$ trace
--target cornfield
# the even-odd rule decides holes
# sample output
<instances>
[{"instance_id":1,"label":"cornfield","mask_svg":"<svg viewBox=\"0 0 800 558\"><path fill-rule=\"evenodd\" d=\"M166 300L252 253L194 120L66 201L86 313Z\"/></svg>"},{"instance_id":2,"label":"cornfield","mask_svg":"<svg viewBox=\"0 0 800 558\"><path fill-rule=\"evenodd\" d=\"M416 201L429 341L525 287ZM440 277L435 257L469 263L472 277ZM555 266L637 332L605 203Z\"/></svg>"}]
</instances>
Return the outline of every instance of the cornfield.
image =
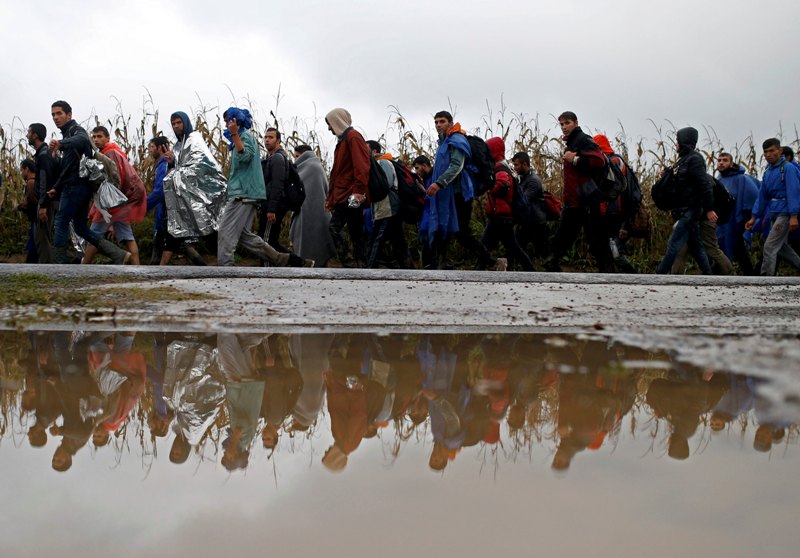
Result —
<instances>
[{"instance_id":1,"label":"cornfield","mask_svg":"<svg viewBox=\"0 0 800 558\"><path fill-rule=\"evenodd\" d=\"M668 121L662 124L650 120L654 134L649 138L630 139L621 123L618 132L610 139L615 151L623 156L637 173L651 214L652 230L650 239L631 242L628 247L630 259L642 272L652 272L663 254L672 224L671 215L655 209L650 198L650 190L663 167L672 163L675 157L674 141L675 125ZM542 125L539 117L509 111L502 101L497 112L487 103L486 112L476 126L461 122L471 133L486 138L498 136L504 139L509 157L520 150L531 156L532 167L542 179L545 189L561 196L561 157L563 145L554 117L550 126ZM27 123L14 119L11 124L0 127L0 170L3 180L0 190L0 259L17 261L24 252L28 224L23 213L14 210L23 198L23 183L19 169L20 162L33 153L25 138ZM104 125L111 131L112 139L126 152L148 188L153 188L154 162L148 157L147 144L152 137L160 135L172 136L171 130L159 129L159 110L150 96L143 98L141 117L135 121L118 100L114 114L105 118L93 115L80 123L89 130L98 125ZM288 152L301 143L311 145L329 170L335 139L328 131L323 117L316 114L309 117L294 116L286 118L279 116L280 90L274 107L262 121L255 120L254 127L261 142L263 129L272 125L282 132L284 146ZM430 121L423 126L415 126L405 118L397 107L389 106L386 129L378 133L361 129L366 138L379 140L390 151L408 163L419 155L434 156L438 139ZM717 154L726 150L754 176L759 176L764 163L755 139L751 136L735 146L723 146L712 127L702 127L700 151L706 159L709 171L713 172ZM192 110L195 129L201 133L225 171L229 163L227 143L223 136L222 107L210 106L200 101ZM569 256L574 269L584 269L590 265L586 243L579 242ZM134 227L143 252L147 250L153 222L149 219ZM795 128L791 138L781 128L775 135L797 151L800 146L800 135ZM476 229L483 218L483 203L475 205ZM251 100L245 97L239 106L252 106Z\"/></svg>"}]
</instances>

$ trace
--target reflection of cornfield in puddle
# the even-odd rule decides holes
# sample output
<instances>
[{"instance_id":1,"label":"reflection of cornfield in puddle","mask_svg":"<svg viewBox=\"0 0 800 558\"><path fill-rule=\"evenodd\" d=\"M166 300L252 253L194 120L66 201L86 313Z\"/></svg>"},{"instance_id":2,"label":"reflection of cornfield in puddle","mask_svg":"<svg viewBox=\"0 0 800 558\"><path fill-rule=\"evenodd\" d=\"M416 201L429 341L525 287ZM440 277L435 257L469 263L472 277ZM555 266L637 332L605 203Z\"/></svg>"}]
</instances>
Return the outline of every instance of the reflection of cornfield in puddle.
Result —
<instances>
[{"instance_id":1,"label":"reflection of cornfield in puddle","mask_svg":"<svg viewBox=\"0 0 800 558\"><path fill-rule=\"evenodd\" d=\"M674 134L676 127L670 121L662 126L653 121L654 137L635 140L629 137L621 123L618 132L610 138L613 146L628 160L639 176L646 199L650 205L653 226L650 239L632 242L629 248L633 260L643 272L653 271L663 252L672 223L670 215L655 209L650 201L649 192L662 167L674 159ZM498 112L487 104L486 113L479 123L462 123L472 132L483 137L500 136L506 141L508 157L521 150L531 155L532 166L542 179L546 190L561 195L561 156L563 145L554 119L548 118L553 124L542 127L539 116L510 112L502 101ZM32 152L25 141L26 124L15 119L10 125L0 128L0 171L4 179L0 194L0 255L23 254L27 227L24 215L14 210L24 197L18 163ZM101 123L111 131L112 138L128 154L148 187L152 187L154 164L147 156L147 143L152 137L162 134L172 137L171 131L159 128L159 111L149 94L143 101L140 117L137 121L118 103L112 116L91 115L81 123L89 129ZM261 132L269 125L277 127L284 134L284 145L289 153L295 146L306 143L312 146L329 169L334 142L321 115L284 117L278 116L281 98L279 90L273 109L263 115L249 98L237 99L237 105L250 107L255 117L254 129L262 142ZM429 121L417 128L405 119L398 107L390 106L386 130L382 133L364 132L366 137L379 140L393 153L409 163L417 155L433 156L438 138ZM760 139L749 136L734 146L723 146L712 127L703 127L705 139L700 149L708 162L709 170L714 168L716 154L728 150L751 174L758 175L763 161L760 154ZM229 163L227 143L223 136L222 107L211 106L199 101L193 109L195 127L203 136L226 171ZM142 251L148 251L153 222L148 220L135 226L136 237L142 239ZM588 265L588 252L582 243L570 255L574 267L582 268ZM796 148L800 146L800 137L795 129L792 137L780 129L777 136ZM483 219L483 203L475 204L476 218ZM48 131L53 129L52 123L47 122Z\"/></svg>"}]
</instances>

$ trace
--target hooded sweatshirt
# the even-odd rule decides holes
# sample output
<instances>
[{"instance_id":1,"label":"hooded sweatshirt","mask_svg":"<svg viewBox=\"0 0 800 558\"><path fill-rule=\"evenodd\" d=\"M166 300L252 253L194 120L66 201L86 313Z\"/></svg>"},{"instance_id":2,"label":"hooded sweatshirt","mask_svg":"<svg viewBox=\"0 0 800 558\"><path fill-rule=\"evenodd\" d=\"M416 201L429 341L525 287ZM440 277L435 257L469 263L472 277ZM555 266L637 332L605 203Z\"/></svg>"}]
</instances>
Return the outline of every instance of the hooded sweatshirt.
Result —
<instances>
[{"instance_id":1,"label":"hooded sweatshirt","mask_svg":"<svg viewBox=\"0 0 800 558\"><path fill-rule=\"evenodd\" d=\"M355 193L369 197L368 189L370 165L370 156L368 147L362 135L351 127L352 119L348 111L339 107L329 112L326 116L326 120L339 140L334 152L334 160L330 175L328 196L326 202L332 207L346 203L349 196Z\"/></svg>"},{"instance_id":2,"label":"hooded sweatshirt","mask_svg":"<svg viewBox=\"0 0 800 558\"><path fill-rule=\"evenodd\" d=\"M170 122L177 117L181 119L183 123L184 128L184 132L182 136L177 137L177 142L174 148L175 153L179 152L181 148L186 137L194 131L193 127L190 120L188 116L185 112L181 111L177 111L170 116Z\"/></svg>"},{"instance_id":3,"label":"hooded sweatshirt","mask_svg":"<svg viewBox=\"0 0 800 558\"><path fill-rule=\"evenodd\" d=\"M680 194L682 198L681 208L693 208L699 210L703 213L713 210L714 202L712 181L706 170L706 166L702 156L696 149L698 138L698 131L690 126L677 131L677 137L679 159L674 170L675 177L680 183Z\"/></svg>"}]
</instances>

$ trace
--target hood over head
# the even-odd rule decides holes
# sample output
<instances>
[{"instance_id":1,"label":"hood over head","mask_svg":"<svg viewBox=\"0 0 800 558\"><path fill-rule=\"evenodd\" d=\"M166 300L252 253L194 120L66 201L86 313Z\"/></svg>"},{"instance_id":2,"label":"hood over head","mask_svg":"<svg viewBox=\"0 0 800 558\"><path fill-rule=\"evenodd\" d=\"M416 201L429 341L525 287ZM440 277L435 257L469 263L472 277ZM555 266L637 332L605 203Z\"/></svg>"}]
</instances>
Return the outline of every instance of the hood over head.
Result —
<instances>
[{"instance_id":1,"label":"hood over head","mask_svg":"<svg viewBox=\"0 0 800 558\"><path fill-rule=\"evenodd\" d=\"M606 155L609 155L614 153L609 140L604 134L599 134L592 137L593 141L599 146L601 151Z\"/></svg>"},{"instance_id":2,"label":"hood over head","mask_svg":"<svg viewBox=\"0 0 800 558\"><path fill-rule=\"evenodd\" d=\"M499 162L505 160L505 144L502 138L498 137L494 137L487 140L485 140L491 152L495 162Z\"/></svg>"},{"instance_id":3,"label":"hood over head","mask_svg":"<svg viewBox=\"0 0 800 558\"><path fill-rule=\"evenodd\" d=\"M679 130L678 131L676 136L677 142L680 147L694 149L697 144L699 136L697 129L690 127L686 127Z\"/></svg>"},{"instance_id":4,"label":"hood over head","mask_svg":"<svg viewBox=\"0 0 800 558\"><path fill-rule=\"evenodd\" d=\"M348 128L352 126L352 118L350 114L346 109L340 108L335 108L326 115L325 119L331 127L336 136L341 136Z\"/></svg>"},{"instance_id":5,"label":"hood over head","mask_svg":"<svg viewBox=\"0 0 800 558\"><path fill-rule=\"evenodd\" d=\"M178 141L182 141L183 139L194 131L193 127L190 120L188 116L185 112L181 111L173 112L170 118L170 122L177 117L181 119L183 123L184 127L184 137L177 137Z\"/></svg>"}]
</instances>

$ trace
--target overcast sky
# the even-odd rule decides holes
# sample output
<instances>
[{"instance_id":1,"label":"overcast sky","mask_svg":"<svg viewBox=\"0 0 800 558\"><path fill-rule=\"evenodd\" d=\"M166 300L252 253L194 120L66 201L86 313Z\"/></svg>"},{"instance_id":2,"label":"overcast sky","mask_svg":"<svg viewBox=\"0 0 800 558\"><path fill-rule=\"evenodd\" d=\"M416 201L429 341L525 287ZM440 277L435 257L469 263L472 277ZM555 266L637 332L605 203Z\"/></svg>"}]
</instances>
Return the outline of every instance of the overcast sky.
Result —
<instances>
[{"instance_id":1,"label":"overcast sky","mask_svg":"<svg viewBox=\"0 0 800 558\"><path fill-rule=\"evenodd\" d=\"M201 104L224 108L249 96L263 123L280 85L282 97L277 116L309 118L341 105L351 111L356 125L372 137L386 131L390 105L396 105L414 128L429 127L433 113L451 104L466 128L480 126L488 105L499 111L501 94L509 113L539 114L542 128L554 128L557 113L573 109L586 129L616 134L621 121L632 138L655 135L650 119L661 125L712 127L728 149L752 134L758 143L784 129L784 141L795 139L795 124L800 124L800 70L796 55L800 40L794 1L759 2L742 0L674 0L663 2L625 0L453 1L308 0L301 2L165 0L54 2L0 0L1 75L0 122L4 127L42 121L50 128L49 103L62 98L71 103L77 120L96 112L102 120L112 113L119 98L125 111L140 117L146 87L160 111L162 129L169 130L168 115L179 108L191 113Z\"/></svg>"}]
</instances>

